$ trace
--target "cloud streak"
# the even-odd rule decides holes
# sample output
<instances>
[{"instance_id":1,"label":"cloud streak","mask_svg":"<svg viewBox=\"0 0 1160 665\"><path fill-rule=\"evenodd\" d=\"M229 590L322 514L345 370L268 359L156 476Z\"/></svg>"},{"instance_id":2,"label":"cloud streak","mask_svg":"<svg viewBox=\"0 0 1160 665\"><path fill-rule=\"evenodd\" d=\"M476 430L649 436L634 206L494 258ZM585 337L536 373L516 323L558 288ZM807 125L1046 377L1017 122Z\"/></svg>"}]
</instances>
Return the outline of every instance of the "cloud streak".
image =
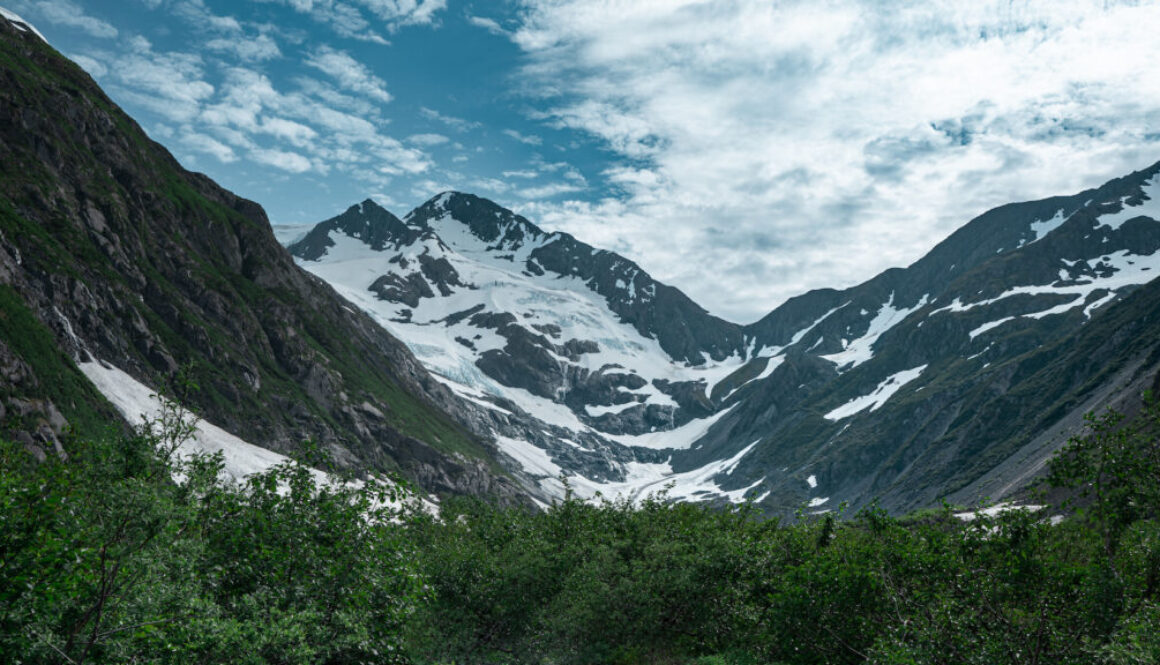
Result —
<instances>
[{"instance_id":1,"label":"cloud streak","mask_svg":"<svg viewBox=\"0 0 1160 665\"><path fill-rule=\"evenodd\" d=\"M346 53L327 46L321 46L304 62L309 66L321 71L336 80L343 89L382 103L389 103L393 97L387 92L385 82L371 72L369 68Z\"/></svg>"},{"instance_id":2,"label":"cloud streak","mask_svg":"<svg viewBox=\"0 0 1160 665\"><path fill-rule=\"evenodd\" d=\"M114 26L103 20L87 15L79 5L68 0L42 0L33 4L38 15L49 22L80 29L94 37L101 38L114 38L118 36L119 32Z\"/></svg>"}]
</instances>

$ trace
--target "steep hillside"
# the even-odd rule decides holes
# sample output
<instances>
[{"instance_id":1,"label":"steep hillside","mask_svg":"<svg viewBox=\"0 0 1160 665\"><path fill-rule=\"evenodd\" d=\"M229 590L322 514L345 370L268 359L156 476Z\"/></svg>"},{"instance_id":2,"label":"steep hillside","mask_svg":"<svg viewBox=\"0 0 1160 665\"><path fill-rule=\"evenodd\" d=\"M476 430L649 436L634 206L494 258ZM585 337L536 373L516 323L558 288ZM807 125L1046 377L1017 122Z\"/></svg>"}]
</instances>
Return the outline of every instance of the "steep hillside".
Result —
<instances>
[{"instance_id":1,"label":"steep hillside","mask_svg":"<svg viewBox=\"0 0 1160 665\"><path fill-rule=\"evenodd\" d=\"M445 412L460 402L428 374L405 347L317 279L301 271L274 238L265 213L257 204L237 197L201 175L186 171L101 92L88 76L25 27L0 18L0 297L5 305L0 320L0 419L9 435L55 442L68 424L89 434L113 420L113 411L72 364L121 370L136 382L167 391L183 372L198 388L180 397L209 421L253 443L288 453L308 439L318 442L344 467L402 471L430 491L493 494L513 499L522 493L501 473L488 446Z\"/></svg>"},{"instance_id":2,"label":"steep hillside","mask_svg":"<svg viewBox=\"0 0 1160 665\"><path fill-rule=\"evenodd\" d=\"M1087 411L1121 399L1134 399L1158 371L1152 313L1160 306L1154 284L1140 290L1160 273L1160 168L1159 164L1076 195L1006 206L977 217L909 268L890 270L851 290L814 292L791 301L748 329L765 344L784 340L793 328L784 368L746 387L725 402L738 405L696 455L684 460L690 468L732 453L745 441L761 440L736 482L762 481L783 502L806 499L826 508L843 499L858 505L876 496L890 508L915 508L948 496L964 502L1006 494L1026 482Z\"/></svg>"}]
</instances>

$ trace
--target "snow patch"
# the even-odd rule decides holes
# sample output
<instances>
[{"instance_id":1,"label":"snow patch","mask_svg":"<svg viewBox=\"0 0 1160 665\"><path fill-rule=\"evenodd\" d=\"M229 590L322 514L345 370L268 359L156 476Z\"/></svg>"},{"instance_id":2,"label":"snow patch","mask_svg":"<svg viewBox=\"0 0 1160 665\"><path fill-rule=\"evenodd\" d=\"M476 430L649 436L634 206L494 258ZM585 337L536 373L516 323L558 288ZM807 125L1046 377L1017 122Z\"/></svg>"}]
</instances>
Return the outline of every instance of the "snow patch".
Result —
<instances>
[{"instance_id":1,"label":"snow patch","mask_svg":"<svg viewBox=\"0 0 1160 665\"><path fill-rule=\"evenodd\" d=\"M525 471L534 476L555 477L561 475L562 469L552 461L548 452L525 441L504 436L496 435L496 441L502 451L515 459Z\"/></svg>"},{"instance_id":2,"label":"snow patch","mask_svg":"<svg viewBox=\"0 0 1160 665\"><path fill-rule=\"evenodd\" d=\"M592 499L598 494L610 498L625 498L637 502L650 494L668 489L668 498L676 500L701 501L721 499L736 503L744 500L747 494L755 489L765 481L764 477L748 486L735 490L724 490L712 479L719 475L727 474L736 468L739 463L760 441L755 441L729 458L710 463L700 468L685 472L674 473L669 462L659 463L647 463L631 462L625 465L626 479L621 482L599 483L577 475L567 477L568 482L579 498ZM546 478L539 483L544 489L562 494L562 487L556 478Z\"/></svg>"},{"instance_id":3,"label":"snow patch","mask_svg":"<svg viewBox=\"0 0 1160 665\"><path fill-rule=\"evenodd\" d=\"M807 327L799 331L793 336L788 344L782 348L787 348L798 343L811 331L830 316L851 303L848 301L830 310L824 314Z\"/></svg>"},{"instance_id":4,"label":"snow patch","mask_svg":"<svg viewBox=\"0 0 1160 665\"><path fill-rule=\"evenodd\" d=\"M1016 505L1009 502L1003 502L990 507L976 511L970 511L955 513L954 516L962 521L969 522L973 521L980 516L990 517L994 517L1006 512L1017 511L1037 512L1045 507L1041 505Z\"/></svg>"},{"instance_id":5,"label":"snow patch","mask_svg":"<svg viewBox=\"0 0 1160 665\"><path fill-rule=\"evenodd\" d=\"M1059 209L1053 217L1047 220L1038 220L1031 223L1030 227L1036 237L1029 242L1033 243L1037 242L1063 224L1068 218L1063 217L1063 209Z\"/></svg>"},{"instance_id":6,"label":"snow patch","mask_svg":"<svg viewBox=\"0 0 1160 665\"><path fill-rule=\"evenodd\" d=\"M857 366L869 360L873 357L872 347L882 335L913 313L926 305L929 300L929 294L924 294L920 300L913 306L909 308L899 308L894 306L894 292L892 291L887 301L871 321L865 334L859 338L854 340L842 351L820 357L835 363L840 368L849 369Z\"/></svg>"},{"instance_id":7,"label":"snow patch","mask_svg":"<svg viewBox=\"0 0 1160 665\"><path fill-rule=\"evenodd\" d=\"M924 365L896 373L888 377L880 383L872 393L854 399L824 415L827 420L839 420L856 414L867 409L874 411L879 408L902 387L920 376L928 365Z\"/></svg>"},{"instance_id":8,"label":"snow patch","mask_svg":"<svg viewBox=\"0 0 1160 665\"><path fill-rule=\"evenodd\" d=\"M204 420L198 420L192 438L181 446L179 453L183 454L223 452L225 466L224 471L230 478L239 479L263 471L290 460L285 456L251 444ZM130 424L136 427L144 425L146 421L158 418L162 412L162 401L154 391L118 368L99 362L91 361L77 364L79 368L94 385L122 414Z\"/></svg>"},{"instance_id":9,"label":"snow patch","mask_svg":"<svg viewBox=\"0 0 1160 665\"><path fill-rule=\"evenodd\" d=\"M28 31L35 35L47 44L48 40L30 23L13 12L0 6L0 16L6 19L12 23L16 29L23 32Z\"/></svg>"},{"instance_id":10,"label":"snow patch","mask_svg":"<svg viewBox=\"0 0 1160 665\"><path fill-rule=\"evenodd\" d=\"M1014 287L995 297L964 305L958 297L948 306L935 311L931 315L946 311L960 312L990 305L1001 300L1019 295L1031 295L1054 294L1074 296L1072 300L1041 311L1021 315L1031 318L1040 318L1065 312L1084 305L1089 295L1096 291L1105 290L1114 291L1124 287L1145 284L1160 274L1160 252L1149 255L1135 255L1126 249L1085 261L1090 269L1100 269L1101 274L1086 277L1083 281L1064 284L1056 282L1043 285L1030 285Z\"/></svg>"},{"instance_id":11,"label":"snow patch","mask_svg":"<svg viewBox=\"0 0 1160 665\"><path fill-rule=\"evenodd\" d=\"M289 457L249 443L217 426L187 413L185 422L193 422L195 426L192 436L178 447L177 454L182 457L189 457L195 454L211 454L221 451L223 459L223 474L233 480L241 480L250 475L266 471L275 466L291 461ZM133 427L141 427L148 421L156 420L163 413L163 403L155 391L114 366L100 361L77 363L80 370L98 390L122 415ZM317 483L330 485L333 481L327 474L317 469L309 469ZM436 504L422 497L417 497L423 509L433 514L439 512ZM362 481L355 481L354 486L359 486Z\"/></svg>"},{"instance_id":12,"label":"snow patch","mask_svg":"<svg viewBox=\"0 0 1160 665\"><path fill-rule=\"evenodd\" d=\"M693 420L680 427L668 430L637 435L621 435L601 434L606 438L630 447L639 447L662 450L681 450L690 448L694 443L705 435L711 427L734 409L735 405L706 418Z\"/></svg>"},{"instance_id":13,"label":"snow patch","mask_svg":"<svg viewBox=\"0 0 1160 665\"><path fill-rule=\"evenodd\" d=\"M995 321L985 323L974 329L969 332L969 336L972 340L977 336L985 332L1015 319L1015 317L1008 316Z\"/></svg>"},{"instance_id":14,"label":"snow patch","mask_svg":"<svg viewBox=\"0 0 1160 665\"><path fill-rule=\"evenodd\" d=\"M1104 214L1099 217L1097 227L1104 226L1116 231L1125 222L1140 216L1148 217L1155 220L1160 220L1160 175L1157 175L1142 185L1141 190L1147 198L1142 203L1130 206L1125 204L1119 212Z\"/></svg>"}]
</instances>

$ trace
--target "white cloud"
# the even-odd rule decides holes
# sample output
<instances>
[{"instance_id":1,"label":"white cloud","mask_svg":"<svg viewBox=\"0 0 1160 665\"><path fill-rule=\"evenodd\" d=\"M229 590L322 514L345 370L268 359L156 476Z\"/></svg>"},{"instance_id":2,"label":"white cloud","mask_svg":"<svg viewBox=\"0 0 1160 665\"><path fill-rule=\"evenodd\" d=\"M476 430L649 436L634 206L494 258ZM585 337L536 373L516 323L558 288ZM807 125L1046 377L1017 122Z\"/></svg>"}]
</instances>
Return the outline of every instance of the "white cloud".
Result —
<instances>
[{"instance_id":1,"label":"white cloud","mask_svg":"<svg viewBox=\"0 0 1160 665\"><path fill-rule=\"evenodd\" d=\"M99 61L92 57L81 54L75 54L67 56L72 60L82 67L88 73L95 78L99 78L105 76L108 72L107 67Z\"/></svg>"},{"instance_id":2,"label":"white cloud","mask_svg":"<svg viewBox=\"0 0 1160 665\"><path fill-rule=\"evenodd\" d=\"M205 43L206 48L214 51L231 53L243 61L252 62L268 60L280 57L282 54L275 40L267 34L260 34L256 36L240 39L236 37L222 38L217 38L210 40Z\"/></svg>"},{"instance_id":3,"label":"white cloud","mask_svg":"<svg viewBox=\"0 0 1160 665\"><path fill-rule=\"evenodd\" d=\"M288 6L322 24L328 25L342 36L385 44L389 43L373 28L373 23L381 23L388 31L395 31L404 26L413 25L431 25L437 23L437 13L446 8L446 0L257 0L261 2L271 2Z\"/></svg>"},{"instance_id":4,"label":"white cloud","mask_svg":"<svg viewBox=\"0 0 1160 665\"><path fill-rule=\"evenodd\" d=\"M286 93L278 91L264 74L245 68L230 69L213 104L207 104L199 119L230 144L249 147L252 154L261 154L263 162L291 170L304 167L319 170L332 166L340 169L353 164L374 163L379 172L393 175L422 173L431 167L431 162L422 151L404 146L401 142L382 133L374 122L331 107L305 91ZM307 161L253 152L256 135L269 135L308 153L312 159ZM350 174L357 178L377 178L365 169L356 169Z\"/></svg>"},{"instance_id":5,"label":"white cloud","mask_svg":"<svg viewBox=\"0 0 1160 665\"><path fill-rule=\"evenodd\" d=\"M232 163L238 159L233 149L227 145L202 133L197 132L187 127L184 133L179 140L186 146L196 151L208 154L213 156L223 163Z\"/></svg>"},{"instance_id":6,"label":"white cloud","mask_svg":"<svg viewBox=\"0 0 1160 665\"><path fill-rule=\"evenodd\" d=\"M79 5L69 0L41 0L34 5L36 11L46 20L52 23L81 29L94 37L103 38L116 38L119 33L115 27L106 21L87 15Z\"/></svg>"},{"instance_id":7,"label":"white cloud","mask_svg":"<svg viewBox=\"0 0 1160 665\"><path fill-rule=\"evenodd\" d=\"M439 122L457 131L463 132L480 127L481 123L467 120L462 118L444 114L436 110L425 107L420 107L420 114L426 118Z\"/></svg>"},{"instance_id":8,"label":"white cloud","mask_svg":"<svg viewBox=\"0 0 1160 665\"><path fill-rule=\"evenodd\" d=\"M121 55L109 66L109 76L125 98L163 116L168 120L180 123L188 122L198 115L204 102L214 94L216 88L204 79L202 58L194 54L174 52L160 53L152 51L146 40L135 40L134 45L135 51Z\"/></svg>"},{"instance_id":9,"label":"white cloud","mask_svg":"<svg viewBox=\"0 0 1160 665\"><path fill-rule=\"evenodd\" d=\"M914 261L953 229L991 207L1015 200L1070 193L1157 160L1160 81L1149 64L1160 59L1160 4L1074 0L897 0L847 0L771 3L765 0L628 2L608 0L523 0L522 26L511 37L528 55L521 82L538 96L536 119L555 127L586 132L625 161L602 174L616 193L605 201L530 205L528 211L592 243L617 247L718 314L754 319L787 297L816 287L852 285L885 268Z\"/></svg>"},{"instance_id":10,"label":"white cloud","mask_svg":"<svg viewBox=\"0 0 1160 665\"><path fill-rule=\"evenodd\" d=\"M425 146L432 146L446 144L451 140L448 137L440 134L432 133L413 134L407 138L407 141L416 145Z\"/></svg>"},{"instance_id":11,"label":"white cloud","mask_svg":"<svg viewBox=\"0 0 1160 665\"><path fill-rule=\"evenodd\" d=\"M517 195L525 199L531 200L552 198L564 194L569 194L584 190L584 186L568 183L552 183L535 187L522 188L516 191Z\"/></svg>"},{"instance_id":12,"label":"white cloud","mask_svg":"<svg viewBox=\"0 0 1160 665\"><path fill-rule=\"evenodd\" d=\"M532 170L511 170L501 172L504 178L515 178L532 179L539 176L539 172Z\"/></svg>"},{"instance_id":13,"label":"white cloud","mask_svg":"<svg viewBox=\"0 0 1160 665\"><path fill-rule=\"evenodd\" d=\"M392 97L386 90L386 83L371 72L369 68L346 53L323 45L306 60L306 64L321 71L335 79L343 88L356 94L360 94L383 103L391 102Z\"/></svg>"},{"instance_id":14,"label":"white cloud","mask_svg":"<svg viewBox=\"0 0 1160 665\"><path fill-rule=\"evenodd\" d=\"M205 5L204 0L180 0L173 5L172 9L173 13L203 28L213 31L232 34L236 36L243 32L242 26L235 17L216 15Z\"/></svg>"},{"instance_id":15,"label":"white cloud","mask_svg":"<svg viewBox=\"0 0 1160 665\"><path fill-rule=\"evenodd\" d=\"M401 25L420 25L432 23L435 19L435 14L446 7L446 0L354 0L360 5L371 11L375 16L396 26Z\"/></svg>"},{"instance_id":16,"label":"white cloud","mask_svg":"<svg viewBox=\"0 0 1160 665\"><path fill-rule=\"evenodd\" d=\"M539 136L523 134L513 129L507 129L502 131L504 134L515 140L528 145L538 146L542 144L543 140Z\"/></svg>"},{"instance_id":17,"label":"white cloud","mask_svg":"<svg viewBox=\"0 0 1160 665\"><path fill-rule=\"evenodd\" d=\"M500 36L509 36L509 33L496 21L490 18L474 16L469 16L468 20L471 24L484 29L493 34Z\"/></svg>"},{"instance_id":18,"label":"white cloud","mask_svg":"<svg viewBox=\"0 0 1160 665\"><path fill-rule=\"evenodd\" d=\"M469 180L467 189L475 191L484 190L493 193L503 193L511 189L511 185L505 181L494 178L474 178Z\"/></svg>"},{"instance_id":19,"label":"white cloud","mask_svg":"<svg viewBox=\"0 0 1160 665\"><path fill-rule=\"evenodd\" d=\"M309 146L317 137L318 133L312 128L297 122L277 117L268 117L263 119L261 126L262 132L286 141L298 147L304 148Z\"/></svg>"},{"instance_id":20,"label":"white cloud","mask_svg":"<svg viewBox=\"0 0 1160 665\"><path fill-rule=\"evenodd\" d=\"M260 149L252 150L250 156L254 161L272 166L296 174L311 170L312 165L309 159L297 153L274 149Z\"/></svg>"}]
</instances>

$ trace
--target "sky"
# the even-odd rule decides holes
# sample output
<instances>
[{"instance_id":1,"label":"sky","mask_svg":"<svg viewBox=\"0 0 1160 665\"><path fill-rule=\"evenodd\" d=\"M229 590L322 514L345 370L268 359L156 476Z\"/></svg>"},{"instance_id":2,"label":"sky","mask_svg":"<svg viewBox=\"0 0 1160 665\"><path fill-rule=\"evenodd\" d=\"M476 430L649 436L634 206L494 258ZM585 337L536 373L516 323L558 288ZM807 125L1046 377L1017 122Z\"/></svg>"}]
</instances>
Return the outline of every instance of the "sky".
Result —
<instances>
[{"instance_id":1,"label":"sky","mask_svg":"<svg viewBox=\"0 0 1160 665\"><path fill-rule=\"evenodd\" d=\"M619 252L719 316L746 324L807 289L853 286L892 266L906 266L976 215L1008 202L1070 194L1160 161L1160 2L1113 0L0 0L39 29L56 48L86 69L105 91L187 167L264 206L274 224L318 223L369 197L400 215L449 188L490 198L551 231L565 231L594 246Z\"/></svg>"}]
</instances>

